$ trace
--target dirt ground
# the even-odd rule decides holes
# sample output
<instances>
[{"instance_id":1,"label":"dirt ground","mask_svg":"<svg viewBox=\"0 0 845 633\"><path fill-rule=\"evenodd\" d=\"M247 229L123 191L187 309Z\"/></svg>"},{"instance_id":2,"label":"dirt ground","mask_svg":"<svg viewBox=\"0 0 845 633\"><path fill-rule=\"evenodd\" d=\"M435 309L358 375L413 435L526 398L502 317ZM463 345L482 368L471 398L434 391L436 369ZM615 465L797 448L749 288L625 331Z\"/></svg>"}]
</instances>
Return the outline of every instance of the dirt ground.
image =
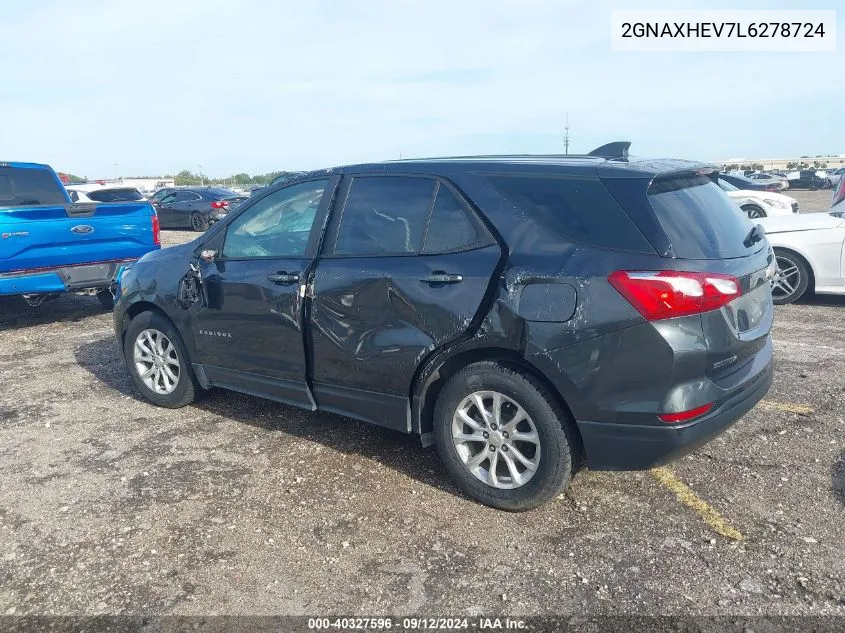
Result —
<instances>
[{"instance_id":1,"label":"dirt ground","mask_svg":"<svg viewBox=\"0 0 845 633\"><path fill-rule=\"evenodd\" d=\"M845 614L845 381L845 299L819 298L775 309L776 379L768 398L721 437L662 471L631 473L582 472L559 500L537 511L514 515L483 507L464 497L448 480L433 450L421 450L418 439L327 414L312 414L248 396L216 390L196 405L173 411L146 405L135 393L113 342L111 319L94 298L66 297L33 310L13 301L0 302L0 614L463 614L817 614ZM195 237L187 232L164 232L167 245Z\"/></svg>"}]
</instances>

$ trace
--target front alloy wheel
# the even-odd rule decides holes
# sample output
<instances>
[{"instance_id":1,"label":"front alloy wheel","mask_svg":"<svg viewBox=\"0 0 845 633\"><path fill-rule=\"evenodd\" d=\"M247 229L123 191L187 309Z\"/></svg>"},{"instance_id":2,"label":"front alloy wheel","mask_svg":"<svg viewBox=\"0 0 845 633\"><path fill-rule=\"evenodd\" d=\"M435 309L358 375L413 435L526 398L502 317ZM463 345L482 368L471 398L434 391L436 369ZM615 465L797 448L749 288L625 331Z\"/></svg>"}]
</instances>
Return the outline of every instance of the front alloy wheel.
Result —
<instances>
[{"instance_id":1,"label":"front alloy wheel","mask_svg":"<svg viewBox=\"0 0 845 633\"><path fill-rule=\"evenodd\" d=\"M177 387L181 374L181 365L176 347L165 334L156 329L145 329L139 333L135 340L133 359L138 376L147 388L157 394L166 395L172 393Z\"/></svg>"},{"instance_id":2,"label":"front alloy wheel","mask_svg":"<svg viewBox=\"0 0 845 633\"><path fill-rule=\"evenodd\" d=\"M494 391L479 391L471 394L462 401L455 412L452 423L452 439L457 453L467 470L480 481L495 488L514 489L526 484L537 471L541 456L541 446L537 430L531 418L518 403L504 394Z\"/></svg>"}]
</instances>

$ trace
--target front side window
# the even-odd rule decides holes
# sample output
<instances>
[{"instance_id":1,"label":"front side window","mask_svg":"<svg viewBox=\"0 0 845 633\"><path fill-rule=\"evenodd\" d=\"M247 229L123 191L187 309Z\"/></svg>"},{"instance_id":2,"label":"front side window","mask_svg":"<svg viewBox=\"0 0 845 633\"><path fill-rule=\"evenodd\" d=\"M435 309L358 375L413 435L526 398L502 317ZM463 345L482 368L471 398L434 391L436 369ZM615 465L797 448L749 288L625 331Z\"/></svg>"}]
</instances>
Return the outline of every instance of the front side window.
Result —
<instances>
[{"instance_id":1,"label":"front side window","mask_svg":"<svg viewBox=\"0 0 845 633\"><path fill-rule=\"evenodd\" d=\"M335 249L336 255L384 256L420 253L426 221L430 210L436 181L425 178L398 176L366 176L353 178L343 211Z\"/></svg>"},{"instance_id":2,"label":"front side window","mask_svg":"<svg viewBox=\"0 0 845 633\"><path fill-rule=\"evenodd\" d=\"M324 192L328 184L328 180L305 182L287 187L262 198L237 217L228 227L223 250L223 258L236 259L267 257L300 257L305 255L310 234Z\"/></svg>"}]
</instances>

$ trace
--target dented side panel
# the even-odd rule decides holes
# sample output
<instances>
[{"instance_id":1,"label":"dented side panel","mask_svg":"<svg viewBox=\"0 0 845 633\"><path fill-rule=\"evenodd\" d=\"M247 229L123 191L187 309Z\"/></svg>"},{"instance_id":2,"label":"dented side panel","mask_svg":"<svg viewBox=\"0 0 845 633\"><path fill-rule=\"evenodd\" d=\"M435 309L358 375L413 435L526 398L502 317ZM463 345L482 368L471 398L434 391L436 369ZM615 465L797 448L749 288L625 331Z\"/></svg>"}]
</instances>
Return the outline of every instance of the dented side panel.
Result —
<instances>
[{"instance_id":1,"label":"dented side panel","mask_svg":"<svg viewBox=\"0 0 845 633\"><path fill-rule=\"evenodd\" d=\"M434 350L463 336L476 318L501 255L498 245L475 250L441 255L329 258L318 261L313 280L313 297L310 311L311 359L312 376L319 406L321 406L319 385L332 385L334 397L342 397L342 390L364 390L401 399L405 411L412 378L421 360ZM439 271L461 277L461 282L433 283L425 280ZM370 405L350 391L347 406L350 414ZM401 419L383 420L382 424L407 431L407 416ZM373 412L361 410L357 414L368 419Z\"/></svg>"}]
</instances>

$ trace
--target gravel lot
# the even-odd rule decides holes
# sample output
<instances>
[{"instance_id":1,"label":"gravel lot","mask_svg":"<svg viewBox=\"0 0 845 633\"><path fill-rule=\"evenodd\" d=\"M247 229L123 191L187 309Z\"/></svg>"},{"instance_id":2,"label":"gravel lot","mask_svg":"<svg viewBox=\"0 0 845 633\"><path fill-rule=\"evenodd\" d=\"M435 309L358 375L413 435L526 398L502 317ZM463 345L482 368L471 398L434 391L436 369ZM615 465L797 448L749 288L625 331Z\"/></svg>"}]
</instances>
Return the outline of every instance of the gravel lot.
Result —
<instances>
[{"instance_id":1,"label":"gravel lot","mask_svg":"<svg viewBox=\"0 0 845 633\"><path fill-rule=\"evenodd\" d=\"M820 298L776 309L776 380L768 399L719 439L658 473L581 473L559 501L527 514L506 514L472 503L451 485L432 450L422 450L415 438L326 414L311 414L255 398L217 390L195 406L176 411L155 408L138 400L115 348L110 318L93 298L66 297L35 310L13 301L0 302L0 614L461 614L845 614L845 507L845 299ZM831 192L800 192L802 211L825 210ZM164 232L166 245L195 237L187 232Z\"/></svg>"}]
</instances>

